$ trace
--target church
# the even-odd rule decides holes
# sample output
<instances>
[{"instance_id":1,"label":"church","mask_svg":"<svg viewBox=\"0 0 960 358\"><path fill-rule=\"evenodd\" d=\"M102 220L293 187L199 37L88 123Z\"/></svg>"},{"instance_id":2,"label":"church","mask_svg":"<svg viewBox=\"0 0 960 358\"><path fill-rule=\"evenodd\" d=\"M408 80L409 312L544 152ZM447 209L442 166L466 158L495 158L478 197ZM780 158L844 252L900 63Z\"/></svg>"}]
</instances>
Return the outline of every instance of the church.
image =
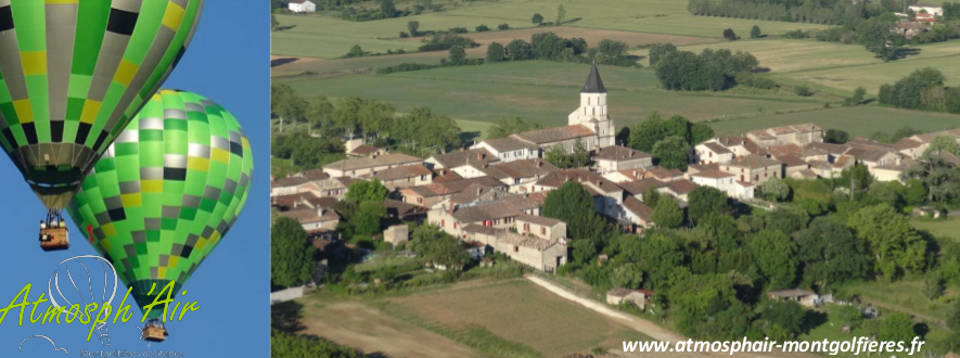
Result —
<instances>
[{"instance_id":1,"label":"church","mask_svg":"<svg viewBox=\"0 0 960 358\"><path fill-rule=\"evenodd\" d=\"M608 113L607 100L607 92L600 75L596 62L593 62L585 83L580 92L580 106L568 115L568 125L529 131L514 134L507 138L483 141L471 147L486 149L496 154L506 148L528 148L528 153L537 152L538 156L557 146L562 147L567 154L573 152L577 142L581 142L588 151L594 151L615 145L615 126ZM525 155L502 158L508 161L512 159L530 159Z\"/></svg>"}]
</instances>

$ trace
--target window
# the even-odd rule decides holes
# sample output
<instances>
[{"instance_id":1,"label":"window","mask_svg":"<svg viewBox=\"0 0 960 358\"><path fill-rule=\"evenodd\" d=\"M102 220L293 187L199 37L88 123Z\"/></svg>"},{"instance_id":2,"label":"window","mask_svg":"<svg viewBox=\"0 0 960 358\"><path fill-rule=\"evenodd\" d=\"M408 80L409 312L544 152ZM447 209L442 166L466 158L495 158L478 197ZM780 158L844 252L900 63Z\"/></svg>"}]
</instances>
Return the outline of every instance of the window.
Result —
<instances>
[{"instance_id":1,"label":"window","mask_svg":"<svg viewBox=\"0 0 960 358\"><path fill-rule=\"evenodd\" d=\"M514 251L515 253L519 251L519 246L514 246Z\"/></svg>"},{"instance_id":2,"label":"window","mask_svg":"<svg viewBox=\"0 0 960 358\"><path fill-rule=\"evenodd\" d=\"M445 227L445 220L442 219L441 222L441 227Z\"/></svg>"},{"instance_id":3,"label":"window","mask_svg":"<svg viewBox=\"0 0 960 358\"><path fill-rule=\"evenodd\" d=\"M457 222L453 222L453 229L457 229Z\"/></svg>"},{"instance_id":4,"label":"window","mask_svg":"<svg viewBox=\"0 0 960 358\"><path fill-rule=\"evenodd\" d=\"M530 228L529 223L524 223L523 228L525 232L529 232L530 230Z\"/></svg>"},{"instance_id":5,"label":"window","mask_svg":"<svg viewBox=\"0 0 960 358\"><path fill-rule=\"evenodd\" d=\"M541 227L541 235L546 235L546 229L545 227Z\"/></svg>"}]
</instances>

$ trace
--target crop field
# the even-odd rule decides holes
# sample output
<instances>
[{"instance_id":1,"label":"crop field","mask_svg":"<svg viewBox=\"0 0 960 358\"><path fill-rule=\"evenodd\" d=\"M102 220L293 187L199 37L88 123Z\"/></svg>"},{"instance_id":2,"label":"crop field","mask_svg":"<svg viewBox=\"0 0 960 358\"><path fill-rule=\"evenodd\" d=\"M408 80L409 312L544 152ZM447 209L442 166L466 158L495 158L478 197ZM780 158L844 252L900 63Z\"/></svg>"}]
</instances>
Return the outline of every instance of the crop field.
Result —
<instances>
[{"instance_id":1,"label":"crop field","mask_svg":"<svg viewBox=\"0 0 960 358\"><path fill-rule=\"evenodd\" d=\"M764 113L753 116L713 121L709 123L719 135L736 135L754 129L808 122L812 122L824 128L833 128L845 130L853 136L869 136L878 131L884 131L890 133L901 127L908 126L924 132L955 128L960 126L960 115L933 112L911 111L873 105L865 106L836 108L778 114L772 113Z\"/></svg>"},{"instance_id":2,"label":"crop field","mask_svg":"<svg viewBox=\"0 0 960 358\"><path fill-rule=\"evenodd\" d=\"M611 349L618 347L623 339L648 339L618 323L569 301L562 299L526 280L517 279L443 290L390 299L385 306L392 310L400 310L405 314L410 314L432 324L454 331L480 327L500 338L523 343L546 357L555 357L576 352L586 353L596 346Z\"/></svg>"},{"instance_id":3,"label":"crop field","mask_svg":"<svg viewBox=\"0 0 960 358\"><path fill-rule=\"evenodd\" d=\"M500 0L471 2L443 11L374 21L356 22L323 15L275 15L284 30L274 32L272 38L272 54L280 56L301 56L331 59L344 55L353 45L360 45L365 51L380 52L399 49L414 50L419 46L419 42L400 38L398 33L406 30L407 21L419 21L421 31L444 30L454 27L464 27L472 31L476 26L484 24L494 30L498 24L506 23L512 28L526 28L532 26L530 19L534 13L541 13L547 21L555 21L557 2L550 0ZM756 24L769 33L782 33L790 30L820 28L825 26L800 23L762 21L712 17L695 17L687 12L685 0L618 0L604 1L602 6L591 0L577 0L563 2L566 12L565 26L593 29L616 30L720 39L724 29L731 28L739 34L748 34L751 27Z\"/></svg>"},{"instance_id":4,"label":"crop field","mask_svg":"<svg viewBox=\"0 0 960 358\"><path fill-rule=\"evenodd\" d=\"M358 96L383 100L398 106L401 111L418 106L427 106L439 113L461 120L489 123L516 116L549 126L565 125L567 115L579 105L578 92L588 71L588 65L540 61L519 62L442 68L385 75L367 74L322 78L318 76L305 76L274 79L278 82L290 84L302 97L327 96L333 97ZM724 117L738 117L781 111L813 110L822 107L824 99L815 97L805 98L791 94L765 93L673 92L657 89L658 83L652 71L632 68L605 66L601 71L608 91L611 111L620 127L631 125L652 111L657 111L664 115L682 115L692 120L705 120Z\"/></svg>"}]
</instances>

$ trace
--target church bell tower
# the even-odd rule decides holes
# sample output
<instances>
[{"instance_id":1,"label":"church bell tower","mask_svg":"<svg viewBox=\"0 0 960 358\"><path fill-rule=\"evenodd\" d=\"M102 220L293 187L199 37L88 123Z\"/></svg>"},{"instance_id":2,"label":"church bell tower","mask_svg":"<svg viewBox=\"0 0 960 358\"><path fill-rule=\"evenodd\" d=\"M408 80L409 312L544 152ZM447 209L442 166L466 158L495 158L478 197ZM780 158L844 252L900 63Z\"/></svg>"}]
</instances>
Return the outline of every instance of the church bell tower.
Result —
<instances>
[{"instance_id":1,"label":"church bell tower","mask_svg":"<svg viewBox=\"0 0 960 358\"><path fill-rule=\"evenodd\" d=\"M580 92L580 107L568 115L568 125L583 125L593 130L597 138L597 147L600 148L615 145L615 128L611 119L609 118L607 108L607 91L600 76L596 62L595 60L591 66L586 82Z\"/></svg>"}]
</instances>

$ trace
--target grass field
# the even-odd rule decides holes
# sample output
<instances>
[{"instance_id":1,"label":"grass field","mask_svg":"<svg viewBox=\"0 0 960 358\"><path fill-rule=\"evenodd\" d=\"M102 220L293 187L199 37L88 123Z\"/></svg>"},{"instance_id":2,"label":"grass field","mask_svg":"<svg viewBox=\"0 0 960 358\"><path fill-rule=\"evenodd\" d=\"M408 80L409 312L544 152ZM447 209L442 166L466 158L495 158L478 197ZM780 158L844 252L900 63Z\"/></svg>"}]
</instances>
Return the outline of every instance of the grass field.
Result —
<instances>
[{"instance_id":1,"label":"grass field","mask_svg":"<svg viewBox=\"0 0 960 358\"><path fill-rule=\"evenodd\" d=\"M648 339L640 334L576 304L565 300L525 280L518 279L432 292L391 299L386 306L393 310L401 310L429 322L455 331L476 327L482 327L496 336L516 342L521 342L547 357L554 357L576 352L587 353L594 347L617 348L623 339Z\"/></svg>"},{"instance_id":2,"label":"grass field","mask_svg":"<svg viewBox=\"0 0 960 358\"><path fill-rule=\"evenodd\" d=\"M848 293L859 295L863 300L877 304L884 308L891 308L914 315L918 319L937 323L942 325L946 314L952 310L952 301L960 297L960 292L954 287L947 289L945 294L936 300L930 300L923 293L924 283L922 279L906 279L893 282L886 282L882 280L843 284L842 289Z\"/></svg>"},{"instance_id":3,"label":"grass field","mask_svg":"<svg viewBox=\"0 0 960 358\"><path fill-rule=\"evenodd\" d=\"M908 126L924 132L960 127L960 115L933 112L911 111L874 105L825 109L778 114L774 113L765 113L745 117L714 121L709 123L719 135L737 135L753 129L809 122L817 124L824 128L842 129L854 136L869 136L878 131L884 131L890 133L901 127Z\"/></svg>"},{"instance_id":4,"label":"grass field","mask_svg":"<svg viewBox=\"0 0 960 358\"><path fill-rule=\"evenodd\" d=\"M539 61L520 62L444 68L384 75L367 74L322 78L314 76L274 79L289 84L302 96L359 96L387 101L396 105L402 110L425 105L439 113L473 123L484 122L489 123L516 115L549 126L565 125L567 114L579 105L578 92L588 71L588 65ZM656 80L651 70L606 66L601 70L605 84L610 93L610 107L619 127L631 125L653 110L666 115L679 114L693 120L704 120L722 117L739 117L781 111L811 110L822 107L824 100L837 100L816 97L806 98L791 94L763 93L739 94L735 92L672 92L658 89Z\"/></svg>"},{"instance_id":5,"label":"grass field","mask_svg":"<svg viewBox=\"0 0 960 358\"><path fill-rule=\"evenodd\" d=\"M554 21L558 2L551 0L499 0L466 2L455 8L440 12L373 21L355 22L322 15L277 15L277 19L286 30L274 32L272 38L272 51L273 55L330 58L342 56L355 44L368 51L383 52L389 49L413 50L419 46L417 42L399 38L398 33L406 30L407 21L419 21L421 30L443 30L459 26L472 30L483 23L493 29L500 23L507 23L513 28L531 27L530 17L535 13L541 13L547 21ZM739 34L746 35L755 23L769 33L780 33L799 28L808 29L825 27L820 25L693 16L686 10L686 0L616 0L604 1L601 7L591 0L563 1L568 20L575 20L564 26L594 29L617 30L720 39L724 29L731 28Z\"/></svg>"},{"instance_id":6,"label":"grass field","mask_svg":"<svg viewBox=\"0 0 960 358\"><path fill-rule=\"evenodd\" d=\"M955 241L960 242L960 217L954 217L956 216L948 218L947 220L927 220L913 219L911 222L914 227L924 230L939 238L953 239Z\"/></svg>"}]
</instances>

